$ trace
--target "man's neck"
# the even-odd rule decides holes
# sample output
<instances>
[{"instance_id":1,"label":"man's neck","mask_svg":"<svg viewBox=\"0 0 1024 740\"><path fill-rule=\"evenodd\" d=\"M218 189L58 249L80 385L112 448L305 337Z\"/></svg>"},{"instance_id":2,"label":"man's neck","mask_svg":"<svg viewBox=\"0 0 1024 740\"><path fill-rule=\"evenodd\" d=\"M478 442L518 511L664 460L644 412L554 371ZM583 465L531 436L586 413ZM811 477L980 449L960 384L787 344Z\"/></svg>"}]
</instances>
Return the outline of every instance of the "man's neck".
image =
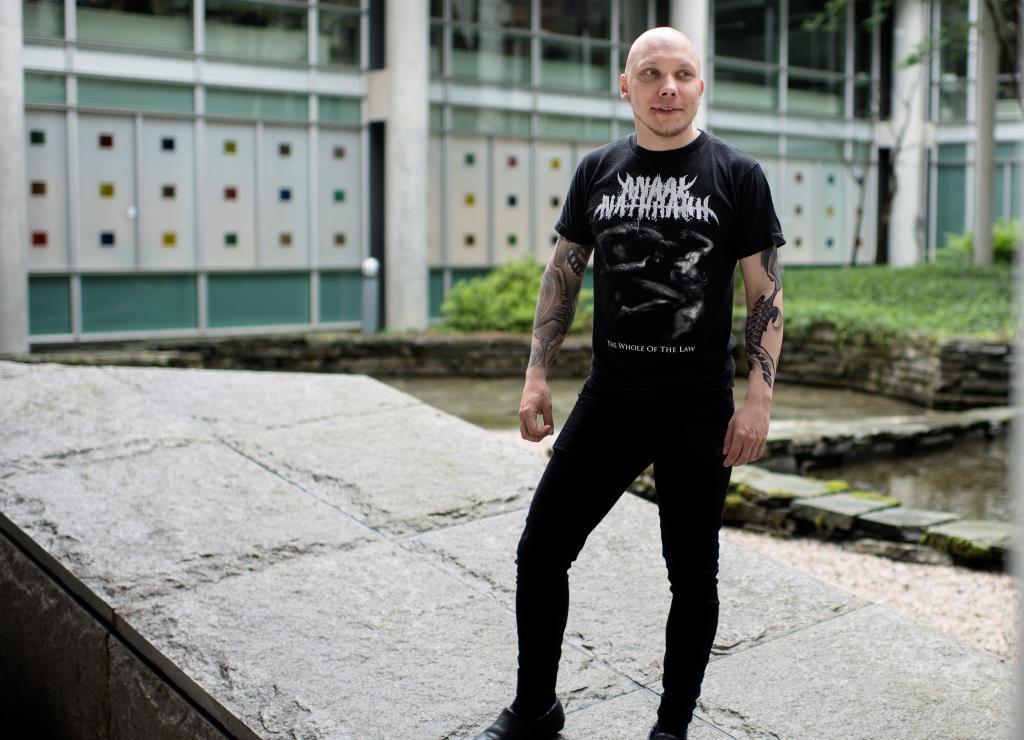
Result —
<instances>
[{"instance_id":1,"label":"man's neck","mask_svg":"<svg viewBox=\"0 0 1024 740\"><path fill-rule=\"evenodd\" d=\"M657 151L676 149L684 147L696 139L701 131L691 124L681 133L669 138L658 136L641 124L636 127L637 142L639 146L645 149Z\"/></svg>"}]
</instances>

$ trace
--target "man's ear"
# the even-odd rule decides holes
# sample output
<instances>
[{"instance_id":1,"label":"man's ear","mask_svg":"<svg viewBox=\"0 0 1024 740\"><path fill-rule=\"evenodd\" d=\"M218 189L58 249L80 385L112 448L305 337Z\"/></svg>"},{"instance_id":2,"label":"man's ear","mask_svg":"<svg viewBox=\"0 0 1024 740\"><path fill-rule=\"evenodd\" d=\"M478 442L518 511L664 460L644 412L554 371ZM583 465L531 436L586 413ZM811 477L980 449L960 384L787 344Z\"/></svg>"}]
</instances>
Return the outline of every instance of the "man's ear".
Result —
<instances>
[{"instance_id":1,"label":"man's ear","mask_svg":"<svg viewBox=\"0 0 1024 740\"><path fill-rule=\"evenodd\" d=\"M626 75L624 73L620 75L619 81L620 95L623 99L628 99L628 87Z\"/></svg>"}]
</instances>

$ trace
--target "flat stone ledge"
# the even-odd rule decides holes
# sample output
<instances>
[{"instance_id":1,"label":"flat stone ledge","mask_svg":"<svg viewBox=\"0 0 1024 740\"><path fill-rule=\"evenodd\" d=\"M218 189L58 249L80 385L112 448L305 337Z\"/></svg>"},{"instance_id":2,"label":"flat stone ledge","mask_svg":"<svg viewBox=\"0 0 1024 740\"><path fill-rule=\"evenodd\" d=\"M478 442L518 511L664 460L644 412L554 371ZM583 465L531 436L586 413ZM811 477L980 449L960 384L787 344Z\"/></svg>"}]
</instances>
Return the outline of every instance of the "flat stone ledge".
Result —
<instances>
[{"instance_id":1,"label":"flat stone ledge","mask_svg":"<svg viewBox=\"0 0 1024 740\"><path fill-rule=\"evenodd\" d=\"M913 507L899 506L866 513L858 516L856 522L857 528L867 533L874 533L882 535L889 539L911 543L921 543L925 530L929 527L961 519L961 515L943 511L922 509Z\"/></svg>"},{"instance_id":2,"label":"flat stone ledge","mask_svg":"<svg viewBox=\"0 0 1024 740\"><path fill-rule=\"evenodd\" d=\"M852 528L856 518L864 514L901 505L896 499L869 492L854 492L852 493L841 493L809 499L794 499L791 508L791 514L794 518L813 522L819 529L841 530L848 533Z\"/></svg>"},{"instance_id":3,"label":"flat stone ledge","mask_svg":"<svg viewBox=\"0 0 1024 740\"><path fill-rule=\"evenodd\" d=\"M929 527L925 530L924 543L948 553L956 562L963 563L999 566L1005 564L1013 539L1014 526L1007 523L984 520L965 519Z\"/></svg>"}]
</instances>

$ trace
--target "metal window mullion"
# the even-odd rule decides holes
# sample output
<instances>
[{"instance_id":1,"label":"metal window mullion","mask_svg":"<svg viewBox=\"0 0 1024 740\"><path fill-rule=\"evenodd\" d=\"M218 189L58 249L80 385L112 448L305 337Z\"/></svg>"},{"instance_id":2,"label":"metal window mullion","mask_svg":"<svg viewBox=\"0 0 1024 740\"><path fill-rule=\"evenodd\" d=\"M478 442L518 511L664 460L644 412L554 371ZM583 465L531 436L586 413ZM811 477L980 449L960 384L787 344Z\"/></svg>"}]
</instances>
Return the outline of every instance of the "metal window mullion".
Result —
<instances>
[{"instance_id":1,"label":"metal window mullion","mask_svg":"<svg viewBox=\"0 0 1024 740\"><path fill-rule=\"evenodd\" d=\"M871 53L871 77L869 89L870 100L869 115L873 117L881 113L881 87L880 83L881 67L881 24L876 23L872 30ZM880 7L880 0L872 0L872 15L876 14Z\"/></svg>"},{"instance_id":2,"label":"metal window mullion","mask_svg":"<svg viewBox=\"0 0 1024 740\"><path fill-rule=\"evenodd\" d=\"M495 137L492 133L485 137L486 156L485 160L488 165L487 174L484 185L485 211L485 232L487 240L486 250L487 262L487 267L495 267L497 240L495 232L494 196L496 189L494 182L496 169L495 154Z\"/></svg>"},{"instance_id":3,"label":"metal window mullion","mask_svg":"<svg viewBox=\"0 0 1024 740\"><path fill-rule=\"evenodd\" d=\"M541 84L541 51L540 22L541 0L531 0L531 73L531 88L534 111L537 106L537 90Z\"/></svg>"},{"instance_id":4,"label":"metal window mullion","mask_svg":"<svg viewBox=\"0 0 1024 740\"><path fill-rule=\"evenodd\" d=\"M779 0L779 41L778 76L777 86L779 93L778 111L784 113L788 112L788 44L789 4L788 0Z\"/></svg>"},{"instance_id":5,"label":"metal window mullion","mask_svg":"<svg viewBox=\"0 0 1024 740\"><path fill-rule=\"evenodd\" d=\"M854 2L847 4L846 20L845 49L845 70L844 99L844 117L851 120L854 116L854 102L855 90L854 77L855 73L854 64L854 58L856 39L856 25L854 9Z\"/></svg>"},{"instance_id":6,"label":"metal window mullion","mask_svg":"<svg viewBox=\"0 0 1024 740\"><path fill-rule=\"evenodd\" d=\"M937 225L937 196L938 164L937 147L934 156L930 161L929 166L928 197L927 208L928 237L926 244L926 254L929 255L927 261L931 262L935 261L938 244Z\"/></svg>"},{"instance_id":7,"label":"metal window mullion","mask_svg":"<svg viewBox=\"0 0 1024 740\"><path fill-rule=\"evenodd\" d=\"M966 120L972 123L976 122L976 110L975 89L977 77L977 61L979 49L979 40L976 23L978 15L978 0L968 0L968 19L970 23L968 29L968 42L966 96Z\"/></svg>"},{"instance_id":8,"label":"metal window mullion","mask_svg":"<svg viewBox=\"0 0 1024 740\"><path fill-rule=\"evenodd\" d=\"M262 262L261 255L261 246L263 239L261 231L261 210L263 182L263 122L259 120L255 123L254 152L256 179L254 185L254 225L253 264L255 268L259 268Z\"/></svg>"}]
</instances>

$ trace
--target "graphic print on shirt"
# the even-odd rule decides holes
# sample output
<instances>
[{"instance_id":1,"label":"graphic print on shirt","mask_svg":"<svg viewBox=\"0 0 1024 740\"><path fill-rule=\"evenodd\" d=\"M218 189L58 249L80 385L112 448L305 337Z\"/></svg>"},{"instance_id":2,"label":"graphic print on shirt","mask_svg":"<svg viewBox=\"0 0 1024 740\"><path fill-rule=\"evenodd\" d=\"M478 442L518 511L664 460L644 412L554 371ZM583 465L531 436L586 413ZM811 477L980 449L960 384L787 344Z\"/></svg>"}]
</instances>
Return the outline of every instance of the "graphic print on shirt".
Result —
<instances>
[{"instance_id":1,"label":"graphic print on shirt","mask_svg":"<svg viewBox=\"0 0 1024 740\"><path fill-rule=\"evenodd\" d=\"M715 246L710 238L681 224L694 221L718 225L718 218L710 204L710 195L699 196L691 191L697 177L615 176L621 188L615 195L603 194L594 214L596 223L615 218L617 222L597 234L595 257L610 289L604 293L603 311L608 320L607 344L610 349L650 353L682 353L696 351L687 336L703 313L709 277L700 262Z\"/></svg>"}]
</instances>

